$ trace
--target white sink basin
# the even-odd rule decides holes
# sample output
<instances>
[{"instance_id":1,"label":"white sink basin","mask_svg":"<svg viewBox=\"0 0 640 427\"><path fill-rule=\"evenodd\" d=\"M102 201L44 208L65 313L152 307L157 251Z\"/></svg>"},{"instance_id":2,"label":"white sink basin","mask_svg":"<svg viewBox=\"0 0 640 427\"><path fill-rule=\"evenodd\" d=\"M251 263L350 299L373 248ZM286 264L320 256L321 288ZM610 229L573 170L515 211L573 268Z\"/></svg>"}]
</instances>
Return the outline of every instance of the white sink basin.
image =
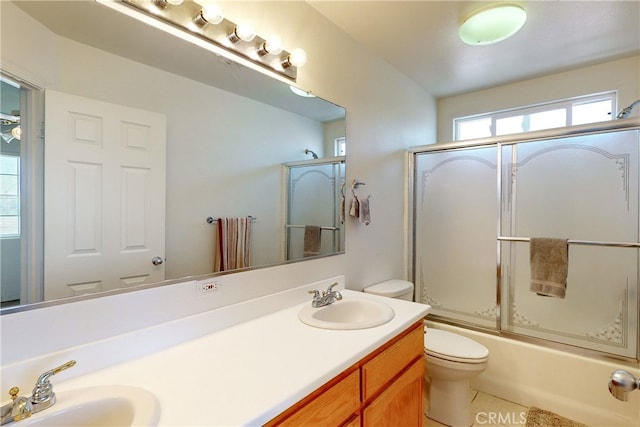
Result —
<instances>
[{"instance_id":1,"label":"white sink basin","mask_svg":"<svg viewBox=\"0 0 640 427\"><path fill-rule=\"evenodd\" d=\"M326 329L343 330L362 329L374 327L387 323L395 316L393 309L387 304L381 301L357 298L355 299L344 299L323 307L315 308L309 304L302 308L298 315L299 319L304 323L310 326Z\"/></svg>"},{"instance_id":2,"label":"white sink basin","mask_svg":"<svg viewBox=\"0 0 640 427\"><path fill-rule=\"evenodd\" d=\"M75 427L108 426L156 426L159 420L160 411L159 403L154 395L147 391L137 387L113 385L82 388L72 390L56 392L56 403L49 408L41 411L15 424L17 426Z\"/></svg>"}]
</instances>

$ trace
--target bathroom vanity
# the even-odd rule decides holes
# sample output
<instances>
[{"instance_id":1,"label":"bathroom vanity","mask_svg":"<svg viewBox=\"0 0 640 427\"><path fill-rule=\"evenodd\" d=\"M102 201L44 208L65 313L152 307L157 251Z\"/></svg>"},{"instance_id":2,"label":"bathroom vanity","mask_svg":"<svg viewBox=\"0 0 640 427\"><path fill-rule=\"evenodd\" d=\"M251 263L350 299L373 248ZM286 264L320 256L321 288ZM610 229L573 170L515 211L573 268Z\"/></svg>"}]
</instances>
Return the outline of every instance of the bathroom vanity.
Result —
<instances>
[{"instance_id":1,"label":"bathroom vanity","mask_svg":"<svg viewBox=\"0 0 640 427\"><path fill-rule=\"evenodd\" d=\"M430 306L341 289L344 301L359 298L383 301L393 309L394 317L386 323L372 328L353 330L330 330L309 326L298 319L301 309L312 302L308 291L313 288L324 289L336 280L322 281L119 335L3 366L2 388L18 385L23 390L29 390L42 367L52 368L71 359L76 359L78 364L51 379L58 401L55 406L32 416L39 417L64 406L65 396L76 395L88 387L127 386L147 390L156 397L159 410L157 426L190 425L227 425L232 426L285 425L366 426L394 420L386 424L418 425L422 424L423 338L422 321Z\"/></svg>"},{"instance_id":2,"label":"bathroom vanity","mask_svg":"<svg viewBox=\"0 0 640 427\"><path fill-rule=\"evenodd\" d=\"M268 423L267 427L278 426L322 425L348 426L393 425L422 426L423 416L423 381L424 373L423 338L424 331L423 322L419 321L304 399Z\"/></svg>"}]
</instances>

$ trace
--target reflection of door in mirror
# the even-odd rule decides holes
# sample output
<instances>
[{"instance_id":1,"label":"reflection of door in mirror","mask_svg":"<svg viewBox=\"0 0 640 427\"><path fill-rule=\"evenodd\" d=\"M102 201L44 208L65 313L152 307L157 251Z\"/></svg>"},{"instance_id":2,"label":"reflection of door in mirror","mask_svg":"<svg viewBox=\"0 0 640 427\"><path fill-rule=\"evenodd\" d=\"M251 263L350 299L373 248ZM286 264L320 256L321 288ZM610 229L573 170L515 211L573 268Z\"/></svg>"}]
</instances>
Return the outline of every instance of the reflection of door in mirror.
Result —
<instances>
[{"instance_id":1,"label":"reflection of door in mirror","mask_svg":"<svg viewBox=\"0 0 640 427\"><path fill-rule=\"evenodd\" d=\"M286 193L287 201L287 221L285 229L287 254L286 260L296 260L312 255L324 255L341 251L341 235L343 231L343 188L345 180L345 159L344 156L331 159L321 159L304 162L295 162L284 165L287 176L288 188ZM320 227L317 233L312 232L314 227Z\"/></svg>"},{"instance_id":2,"label":"reflection of door in mirror","mask_svg":"<svg viewBox=\"0 0 640 427\"><path fill-rule=\"evenodd\" d=\"M45 109L45 206L45 300L134 286L164 280L164 264L153 258L163 259L165 248L165 184L166 118L161 114L53 91L47 89Z\"/></svg>"},{"instance_id":3,"label":"reflection of door in mirror","mask_svg":"<svg viewBox=\"0 0 640 427\"><path fill-rule=\"evenodd\" d=\"M42 219L40 214L42 203L42 159L43 149L40 136L40 127L42 112L42 91L21 80L2 72L0 76L1 133L0 148L0 254L0 292L2 308L39 300L42 290L42 274L41 270L42 248L37 242L42 233ZM30 257L37 261L33 264L27 263Z\"/></svg>"}]
</instances>

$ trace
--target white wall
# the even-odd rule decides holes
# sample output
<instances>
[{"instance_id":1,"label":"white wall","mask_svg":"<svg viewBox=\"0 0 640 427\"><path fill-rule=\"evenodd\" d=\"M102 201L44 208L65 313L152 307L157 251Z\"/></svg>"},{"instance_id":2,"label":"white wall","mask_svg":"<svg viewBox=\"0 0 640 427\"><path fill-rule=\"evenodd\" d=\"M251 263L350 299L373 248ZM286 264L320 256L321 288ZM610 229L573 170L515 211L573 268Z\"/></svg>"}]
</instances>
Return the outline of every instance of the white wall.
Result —
<instances>
[{"instance_id":1,"label":"white wall","mask_svg":"<svg viewBox=\"0 0 640 427\"><path fill-rule=\"evenodd\" d=\"M633 56L541 77L450 97L437 99L438 121L437 139L439 143L453 141L453 118L461 117L573 97L615 90L618 91L618 111L640 98L640 56ZM635 108L633 116L640 117L640 109Z\"/></svg>"},{"instance_id":2,"label":"white wall","mask_svg":"<svg viewBox=\"0 0 640 427\"><path fill-rule=\"evenodd\" d=\"M347 183L356 178L367 183L363 191L372 196L372 225L365 227L351 220L347 221L346 254L338 256L226 276L222 279L231 282L228 292L233 292L235 283L242 282L238 298L245 299L270 293L344 273L348 288L359 289L368 284L394 277L405 277L406 239L404 180L405 176L404 152L407 147L435 142L435 100L411 81L361 47L303 2L232 2L249 19L253 19L261 35L279 31L284 40L292 40L294 45L305 47L310 60L299 72L298 85L347 108L347 133L349 152L347 163ZM208 310L220 304L215 298L198 299L191 282L166 289L153 289L127 294L125 307L119 298L101 299L98 310L88 301L65 305L63 310L45 309L2 316L2 363L13 363L64 347L69 347L157 323ZM9 63L15 66L11 69L38 70L39 62L30 57L20 64L20 49L29 49L28 40L36 35L24 32L5 15L14 5L1 1L2 30L14 28L21 35L15 42L16 57L5 58L5 41L2 37L2 65ZM38 346L48 329L62 315L76 322L70 322L67 331L68 339L51 347ZM19 342L15 335L4 333L15 328L29 335L28 342ZM7 359L5 352L17 345L21 354ZM37 54L52 58L49 50L36 46ZM46 70L40 69L46 75L40 81L57 81Z\"/></svg>"},{"instance_id":3,"label":"white wall","mask_svg":"<svg viewBox=\"0 0 640 427\"><path fill-rule=\"evenodd\" d=\"M372 222L368 227L348 217L346 223L346 243L347 259L345 272L347 288L359 290L370 284L391 278L406 278L406 237L409 230L405 221L405 196L404 191L405 171L404 152L408 147L435 142L435 124L436 114L434 98L398 72L387 63L375 57L314 10L302 2L255 2L246 10L258 24L264 24L264 32L280 30L284 40L292 40L294 45L304 47L308 53L308 63L300 70L298 81L300 87L311 90L315 94L345 107L347 111L347 185L357 178L367 185L357 190L360 195L370 195Z\"/></svg>"},{"instance_id":4,"label":"white wall","mask_svg":"<svg viewBox=\"0 0 640 427\"><path fill-rule=\"evenodd\" d=\"M335 120L337 121L328 122L324 124L324 137L323 154L324 155L320 156L320 153L317 153L320 157L325 157L330 157L335 155L335 139L342 137L345 137L345 132L346 120Z\"/></svg>"}]
</instances>

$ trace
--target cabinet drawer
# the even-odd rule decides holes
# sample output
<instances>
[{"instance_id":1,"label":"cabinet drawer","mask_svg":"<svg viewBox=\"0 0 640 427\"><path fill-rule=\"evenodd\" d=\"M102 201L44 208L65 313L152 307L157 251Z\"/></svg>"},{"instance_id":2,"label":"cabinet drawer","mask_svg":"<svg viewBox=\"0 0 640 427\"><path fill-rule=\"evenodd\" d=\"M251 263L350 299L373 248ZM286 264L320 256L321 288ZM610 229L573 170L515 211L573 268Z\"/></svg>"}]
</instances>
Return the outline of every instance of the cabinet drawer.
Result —
<instances>
[{"instance_id":1,"label":"cabinet drawer","mask_svg":"<svg viewBox=\"0 0 640 427\"><path fill-rule=\"evenodd\" d=\"M424 351L424 327L420 324L413 329L409 333L362 366L362 399L365 401L375 394L386 384L396 376L417 357L423 357Z\"/></svg>"},{"instance_id":2,"label":"cabinet drawer","mask_svg":"<svg viewBox=\"0 0 640 427\"><path fill-rule=\"evenodd\" d=\"M293 427L306 426L339 426L344 424L354 413L358 412L360 405L359 393L360 379L358 370L355 370L335 384L321 387L299 403L267 424L267 426L289 426Z\"/></svg>"}]
</instances>

